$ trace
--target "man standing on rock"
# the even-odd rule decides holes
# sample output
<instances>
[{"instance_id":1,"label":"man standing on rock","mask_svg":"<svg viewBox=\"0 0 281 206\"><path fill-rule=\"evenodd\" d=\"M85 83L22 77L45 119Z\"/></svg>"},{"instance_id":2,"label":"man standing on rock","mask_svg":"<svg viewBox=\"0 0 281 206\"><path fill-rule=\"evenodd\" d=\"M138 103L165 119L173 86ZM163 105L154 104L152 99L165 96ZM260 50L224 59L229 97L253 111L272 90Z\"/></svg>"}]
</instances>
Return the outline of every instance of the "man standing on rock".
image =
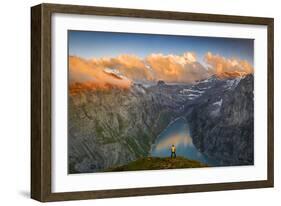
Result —
<instances>
[{"instance_id":1,"label":"man standing on rock","mask_svg":"<svg viewBox=\"0 0 281 206\"><path fill-rule=\"evenodd\" d=\"M172 157L176 158L176 147L173 145L172 144L171 151L171 158L174 158Z\"/></svg>"}]
</instances>

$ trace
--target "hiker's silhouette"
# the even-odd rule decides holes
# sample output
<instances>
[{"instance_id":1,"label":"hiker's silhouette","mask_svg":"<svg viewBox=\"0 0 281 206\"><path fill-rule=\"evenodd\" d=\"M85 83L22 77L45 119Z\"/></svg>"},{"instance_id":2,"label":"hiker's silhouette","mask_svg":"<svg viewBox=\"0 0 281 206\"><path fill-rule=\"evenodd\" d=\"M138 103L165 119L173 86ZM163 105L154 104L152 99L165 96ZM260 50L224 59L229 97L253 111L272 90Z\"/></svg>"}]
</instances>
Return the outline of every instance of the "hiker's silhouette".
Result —
<instances>
[{"instance_id":1,"label":"hiker's silhouette","mask_svg":"<svg viewBox=\"0 0 281 206\"><path fill-rule=\"evenodd\" d=\"M172 144L171 151L171 158L174 158L172 157L176 158L176 147L173 145Z\"/></svg>"}]
</instances>

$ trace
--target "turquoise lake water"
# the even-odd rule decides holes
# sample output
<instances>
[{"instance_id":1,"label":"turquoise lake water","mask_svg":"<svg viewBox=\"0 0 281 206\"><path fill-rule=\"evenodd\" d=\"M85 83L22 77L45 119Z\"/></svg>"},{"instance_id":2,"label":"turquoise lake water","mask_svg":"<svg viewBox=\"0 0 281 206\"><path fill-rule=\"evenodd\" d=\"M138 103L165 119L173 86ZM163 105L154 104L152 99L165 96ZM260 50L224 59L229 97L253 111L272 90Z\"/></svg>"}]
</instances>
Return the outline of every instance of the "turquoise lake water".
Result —
<instances>
[{"instance_id":1,"label":"turquoise lake water","mask_svg":"<svg viewBox=\"0 0 281 206\"><path fill-rule=\"evenodd\" d=\"M211 163L204 155L200 153L194 145L193 142L191 135L190 137L189 127L187 121L183 118L179 118L174 121L168 125L168 126L157 138L155 143L152 147L150 154L151 156L158 157L170 157L171 153L170 149L172 145L175 145L176 149L176 154L177 156L181 156L192 160L196 160L210 165Z\"/></svg>"}]
</instances>

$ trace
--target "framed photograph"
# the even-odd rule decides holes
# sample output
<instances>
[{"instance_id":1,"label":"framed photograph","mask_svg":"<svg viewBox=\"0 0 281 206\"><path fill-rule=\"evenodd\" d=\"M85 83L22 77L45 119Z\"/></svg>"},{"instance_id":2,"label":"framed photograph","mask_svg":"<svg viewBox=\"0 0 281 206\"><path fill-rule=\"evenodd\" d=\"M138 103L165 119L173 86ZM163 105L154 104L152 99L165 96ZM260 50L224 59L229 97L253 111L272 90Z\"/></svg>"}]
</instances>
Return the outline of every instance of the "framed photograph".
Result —
<instances>
[{"instance_id":1,"label":"framed photograph","mask_svg":"<svg viewBox=\"0 0 281 206\"><path fill-rule=\"evenodd\" d=\"M273 163L274 146L273 139L273 19L268 18L129 9L49 4L41 4L31 8L31 162L31 197L41 202L115 197L243 189L273 187L274 172Z\"/></svg>"}]
</instances>

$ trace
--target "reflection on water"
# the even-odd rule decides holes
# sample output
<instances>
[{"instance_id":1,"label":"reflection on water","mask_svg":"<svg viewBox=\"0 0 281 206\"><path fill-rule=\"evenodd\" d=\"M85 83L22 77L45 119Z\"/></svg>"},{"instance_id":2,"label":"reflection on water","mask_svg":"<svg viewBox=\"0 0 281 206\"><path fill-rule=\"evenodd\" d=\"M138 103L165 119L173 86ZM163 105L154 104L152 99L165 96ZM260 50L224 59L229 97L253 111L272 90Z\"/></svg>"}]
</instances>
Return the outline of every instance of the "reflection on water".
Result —
<instances>
[{"instance_id":1,"label":"reflection on water","mask_svg":"<svg viewBox=\"0 0 281 206\"><path fill-rule=\"evenodd\" d=\"M192 139L190 135L188 124L184 118L178 118L173 122L157 137L156 141L151 150L150 156L161 157L168 157L172 154L171 153L170 149L173 144L176 148L176 152L177 156L180 156L185 157L189 159L196 160L208 164L207 158L204 157L197 149L194 145Z\"/></svg>"},{"instance_id":2,"label":"reflection on water","mask_svg":"<svg viewBox=\"0 0 281 206\"><path fill-rule=\"evenodd\" d=\"M192 140L190 136L186 134L174 134L169 137L170 138L165 138L156 144L158 145L155 146L155 150L159 151L164 150L171 147L171 145L175 145L176 149L177 148L183 144L184 147L191 146L193 145Z\"/></svg>"}]
</instances>

